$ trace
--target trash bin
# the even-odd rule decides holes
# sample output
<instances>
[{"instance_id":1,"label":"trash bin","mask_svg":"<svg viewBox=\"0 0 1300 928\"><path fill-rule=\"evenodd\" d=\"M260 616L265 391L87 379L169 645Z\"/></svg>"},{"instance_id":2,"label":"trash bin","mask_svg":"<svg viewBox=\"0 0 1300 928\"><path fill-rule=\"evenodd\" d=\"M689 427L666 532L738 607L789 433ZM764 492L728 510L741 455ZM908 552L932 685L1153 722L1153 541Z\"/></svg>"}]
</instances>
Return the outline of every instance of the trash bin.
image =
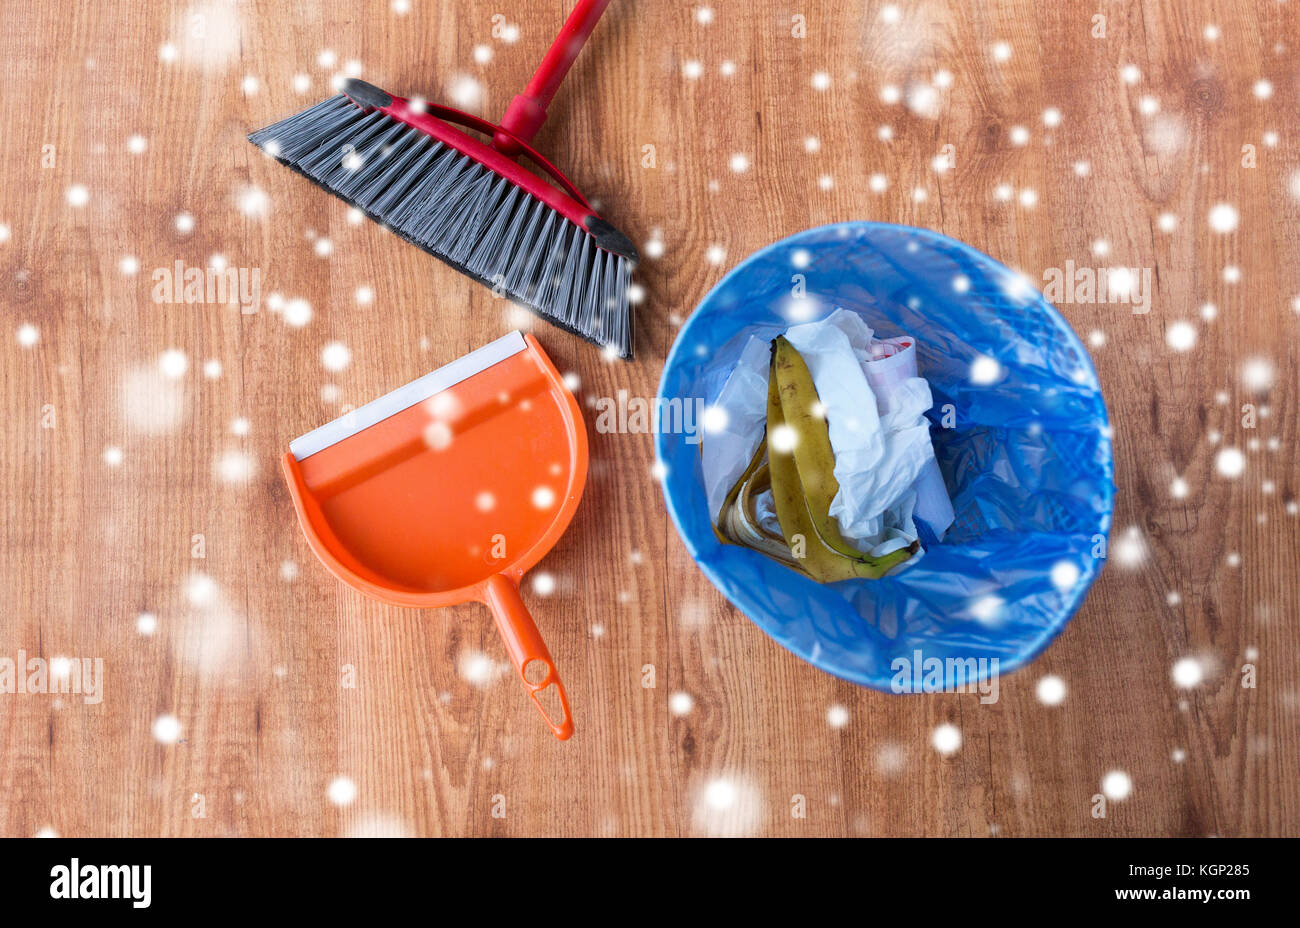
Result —
<instances>
[{"instance_id":1,"label":"trash bin","mask_svg":"<svg viewBox=\"0 0 1300 928\"><path fill-rule=\"evenodd\" d=\"M1039 655L1077 610L1105 560L1113 505L1113 462L1107 411L1090 357L1066 321L1025 278L963 243L930 231L889 224L853 222L815 228L774 243L744 260L709 293L683 327L668 357L659 388L656 451L668 510L692 557L722 594L777 642L814 665L844 679L885 691L911 691L925 668L942 670L944 690L970 688L988 676L1013 670ZM702 479L699 444L709 433L688 427L716 398L750 335L770 338L792 325L824 317L839 306L860 313L880 338L908 334L918 341L918 372L929 381L935 403L929 414L934 447L956 517L941 543L930 539L924 556L912 567L882 579L820 584L756 551L719 542L713 531Z\"/></svg>"}]
</instances>

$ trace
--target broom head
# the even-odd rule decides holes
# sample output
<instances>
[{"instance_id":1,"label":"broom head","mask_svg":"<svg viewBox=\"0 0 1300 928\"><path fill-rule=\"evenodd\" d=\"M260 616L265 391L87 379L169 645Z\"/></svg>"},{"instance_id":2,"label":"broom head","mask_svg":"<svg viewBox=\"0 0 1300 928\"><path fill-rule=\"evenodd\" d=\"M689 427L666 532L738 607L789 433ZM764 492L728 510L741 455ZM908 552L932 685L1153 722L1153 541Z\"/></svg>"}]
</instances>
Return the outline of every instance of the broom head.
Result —
<instances>
[{"instance_id":1,"label":"broom head","mask_svg":"<svg viewBox=\"0 0 1300 928\"><path fill-rule=\"evenodd\" d=\"M604 347L608 353L624 358L632 357L632 326L629 288L638 253L629 239L598 215L572 183L532 147L493 123L451 108L396 97L366 82L349 78L341 94L247 136L263 151L358 209L403 238L559 326ZM463 130L467 129L510 142L536 166L537 172Z\"/></svg>"}]
</instances>

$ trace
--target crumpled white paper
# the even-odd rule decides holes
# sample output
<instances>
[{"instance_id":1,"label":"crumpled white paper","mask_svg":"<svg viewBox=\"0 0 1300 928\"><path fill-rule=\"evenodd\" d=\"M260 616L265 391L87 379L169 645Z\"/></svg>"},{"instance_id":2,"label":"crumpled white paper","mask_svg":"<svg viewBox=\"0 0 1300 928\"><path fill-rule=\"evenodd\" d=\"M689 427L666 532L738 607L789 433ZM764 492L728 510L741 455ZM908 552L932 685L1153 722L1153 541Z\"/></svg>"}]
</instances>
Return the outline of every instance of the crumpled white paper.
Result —
<instances>
[{"instance_id":1,"label":"crumpled white paper","mask_svg":"<svg viewBox=\"0 0 1300 928\"><path fill-rule=\"evenodd\" d=\"M791 327L784 334L806 361L826 413L839 490L830 508L846 540L862 551L877 557L906 546L918 538L913 517L921 518L940 540L954 516L935 458L924 414L934 402L927 381L917 375L914 339L906 336L885 340L875 339L871 328L855 313L839 308L824 320ZM702 447L702 465L707 499L715 524L730 488L742 474L763 435L766 413L770 344L752 336L714 404L725 412L723 427L706 435ZM780 532L769 492L755 500L761 522L773 532Z\"/></svg>"}]
</instances>

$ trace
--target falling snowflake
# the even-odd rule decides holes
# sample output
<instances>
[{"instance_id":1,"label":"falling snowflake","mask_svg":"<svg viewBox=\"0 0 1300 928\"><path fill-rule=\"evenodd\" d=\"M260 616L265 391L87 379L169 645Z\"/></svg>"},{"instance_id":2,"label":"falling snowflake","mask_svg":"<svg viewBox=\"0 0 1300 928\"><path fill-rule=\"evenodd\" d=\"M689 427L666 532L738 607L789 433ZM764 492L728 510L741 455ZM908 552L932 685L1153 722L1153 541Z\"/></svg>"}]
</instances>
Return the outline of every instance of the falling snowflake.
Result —
<instances>
[{"instance_id":1,"label":"falling snowflake","mask_svg":"<svg viewBox=\"0 0 1300 928\"><path fill-rule=\"evenodd\" d=\"M185 596L192 605L203 607L213 604L219 595L218 587L213 580L205 574L199 573L193 573L187 578L184 589Z\"/></svg>"},{"instance_id":2,"label":"falling snowflake","mask_svg":"<svg viewBox=\"0 0 1300 928\"><path fill-rule=\"evenodd\" d=\"M182 732L182 726L174 715L166 714L157 717L152 726L152 732L155 739L160 743L169 745L177 743Z\"/></svg>"},{"instance_id":3,"label":"falling snowflake","mask_svg":"<svg viewBox=\"0 0 1300 928\"><path fill-rule=\"evenodd\" d=\"M942 723L933 730L931 741L933 748L943 756L949 756L957 752L962 744L962 736L960 730L955 726L949 723Z\"/></svg>"},{"instance_id":4,"label":"falling snowflake","mask_svg":"<svg viewBox=\"0 0 1300 928\"><path fill-rule=\"evenodd\" d=\"M238 195L239 209L244 215L255 218L265 216L269 210L270 201L268 195L262 190L254 186L249 186L240 191Z\"/></svg>"},{"instance_id":5,"label":"falling snowflake","mask_svg":"<svg viewBox=\"0 0 1300 928\"><path fill-rule=\"evenodd\" d=\"M1000 597L991 595L979 598L971 604L970 611L975 620L987 625L996 625L1003 618L1003 609L1006 604L1005 600Z\"/></svg>"},{"instance_id":6,"label":"falling snowflake","mask_svg":"<svg viewBox=\"0 0 1300 928\"><path fill-rule=\"evenodd\" d=\"M257 470L254 459L246 453L241 451L227 451L220 455L214 463L214 474L221 482L229 484L243 484L249 482Z\"/></svg>"},{"instance_id":7,"label":"falling snowflake","mask_svg":"<svg viewBox=\"0 0 1300 928\"><path fill-rule=\"evenodd\" d=\"M665 244L661 238L654 236L643 245L643 252L647 258L654 260L662 257L665 252Z\"/></svg>"},{"instance_id":8,"label":"falling snowflake","mask_svg":"<svg viewBox=\"0 0 1300 928\"><path fill-rule=\"evenodd\" d=\"M997 360L985 355L981 355L970 365L970 380L973 385L988 385L996 382L1002 375L1002 368ZM960 292L965 292L956 286L953 287Z\"/></svg>"},{"instance_id":9,"label":"falling snowflake","mask_svg":"<svg viewBox=\"0 0 1300 928\"><path fill-rule=\"evenodd\" d=\"M554 490L547 486L538 486L532 491L531 499L533 506L539 509L545 510L553 507L556 501L556 495Z\"/></svg>"},{"instance_id":10,"label":"falling snowflake","mask_svg":"<svg viewBox=\"0 0 1300 928\"><path fill-rule=\"evenodd\" d=\"M1067 592L1073 589L1081 576L1081 571L1076 563L1069 561L1061 561L1053 566L1050 573L1050 577L1053 584L1060 591Z\"/></svg>"},{"instance_id":11,"label":"falling snowflake","mask_svg":"<svg viewBox=\"0 0 1300 928\"><path fill-rule=\"evenodd\" d=\"M740 779L728 775L709 780L695 798L692 820L696 829L709 836L744 836L755 832L762 818L762 805L760 797L755 789Z\"/></svg>"},{"instance_id":12,"label":"falling snowflake","mask_svg":"<svg viewBox=\"0 0 1300 928\"><path fill-rule=\"evenodd\" d=\"M675 716L684 716L690 713L694 707L694 700L690 694L679 691L671 694L668 701L668 707L670 712Z\"/></svg>"},{"instance_id":13,"label":"falling snowflake","mask_svg":"<svg viewBox=\"0 0 1300 928\"><path fill-rule=\"evenodd\" d=\"M1237 229L1239 221L1239 214L1235 207L1227 203L1218 203L1211 208L1208 215L1208 221L1212 230L1221 234L1231 233Z\"/></svg>"},{"instance_id":14,"label":"falling snowflake","mask_svg":"<svg viewBox=\"0 0 1300 928\"><path fill-rule=\"evenodd\" d=\"M1106 798L1112 801L1122 801L1128 798L1132 791L1132 781L1128 774L1121 770L1112 770L1105 774L1101 782L1101 791Z\"/></svg>"},{"instance_id":15,"label":"falling snowflake","mask_svg":"<svg viewBox=\"0 0 1300 928\"><path fill-rule=\"evenodd\" d=\"M1196 345L1197 338L1196 328L1186 321L1176 321L1171 323L1166 333L1166 341L1170 348L1179 352L1186 352Z\"/></svg>"},{"instance_id":16,"label":"falling snowflake","mask_svg":"<svg viewBox=\"0 0 1300 928\"><path fill-rule=\"evenodd\" d=\"M330 802L339 807L350 805L356 799L358 791L355 782L346 776L339 776L331 781L327 790L327 795Z\"/></svg>"},{"instance_id":17,"label":"falling snowflake","mask_svg":"<svg viewBox=\"0 0 1300 928\"><path fill-rule=\"evenodd\" d=\"M1066 699L1067 689L1064 679L1054 675L1047 675L1040 679L1036 688L1037 697L1042 704L1049 706L1058 706Z\"/></svg>"},{"instance_id":18,"label":"falling snowflake","mask_svg":"<svg viewBox=\"0 0 1300 928\"><path fill-rule=\"evenodd\" d=\"M1234 447L1223 447L1217 454L1215 460L1215 467L1219 474L1230 479L1235 479L1243 473L1245 465L1245 456L1240 450Z\"/></svg>"},{"instance_id":19,"label":"falling snowflake","mask_svg":"<svg viewBox=\"0 0 1300 928\"><path fill-rule=\"evenodd\" d=\"M784 454L793 451L797 443L797 434L792 427L783 424L775 427L768 436L769 444L773 451Z\"/></svg>"},{"instance_id":20,"label":"falling snowflake","mask_svg":"<svg viewBox=\"0 0 1300 928\"><path fill-rule=\"evenodd\" d=\"M186 355L178 349L170 349L162 353L159 359L159 369L163 375L171 379L179 379L187 372L189 364Z\"/></svg>"},{"instance_id":21,"label":"falling snowflake","mask_svg":"<svg viewBox=\"0 0 1300 928\"><path fill-rule=\"evenodd\" d=\"M349 348L341 342L336 341L327 344L321 351L321 361L326 370L337 372L346 369L351 361L351 353Z\"/></svg>"},{"instance_id":22,"label":"falling snowflake","mask_svg":"<svg viewBox=\"0 0 1300 928\"><path fill-rule=\"evenodd\" d=\"M457 664L459 674L466 682L476 686L484 686L500 675L500 668L485 653L474 651L461 653L458 659Z\"/></svg>"},{"instance_id":23,"label":"falling snowflake","mask_svg":"<svg viewBox=\"0 0 1300 928\"><path fill-rule=\"evenodd\" d=\"M1266 359L1257 357L1248 359L1243 364L1241 370L1241 379L1244 386L1252 392L1257 393L1267 392L1273 386L1274 376L1274 368L1271 362Z\"/></svg>"},{"instance_id":24,"label":"falling snowflake","mask_svg":"<svg viewBox=\"0 0 1300 928\"><path fill-rule=\"evenodd\" d=\"M471 112L475 112L480 108L484 92L483 85L476 79L470 75L463 74L453 77L447 91L448 98L459 108Z\"/></svg>"},{"instance_id":25,"label":"falling snowflake","mask_svg":"<svg viewBox=\"0 0 1300 928\"><path fill-rule=\"evenodd\" d=\"M423 431L423 439L425 443L431 450L438 451L446 450L453 443L454 435L450 425L444 421L434 421Z\"/></svg>"},{"instance_id":26,"label":"falling snowflake","mask_svg":"<svg viewBox=\"0 0 1300 928\"><path fill-rule=\"evenodd\" d=\"M933 119L938 117L940 109L939 93L933 85L919 82L910 84L907 92L906 105L912 113L923 118Z\"/></svg>"},{"instance_id":27,"label":"falling snowflake","mask_svg":"<svg viewBox=\"0 0 1300 928\"><path fill-rule=\"evenodd\" d=\"M1171 671L1171 676L1175 684L1181 688L1192 688L1202 682L1205 674L1203 662L1193 657L1184 657L1175 662Z\"/></svg>"},{"instance_id":28,"label":"falling snowflake","mask_svg":"<svg viewBox=\"0 0 1300 928\"><path fill-rule=\"evenodd\" d=\"M303 298L292 298L285 303L282 313L285 323L293 327L303 327L311 320L313 314L312 306Z\"/></svg>"},{"instance_id":29,"label":"falling snowflake","mask_svg":"<svg viewBox=\"0 0 1300 928\"><path fill-rule=\"evenodd\" d=\"M1137 526L1129 526L1121 537L1112 545L1112 553L1117 563L1122 567L1131 568L1139 566L1145 561L1147 554L1146 545Z\"/></svg>"}]
</instances>

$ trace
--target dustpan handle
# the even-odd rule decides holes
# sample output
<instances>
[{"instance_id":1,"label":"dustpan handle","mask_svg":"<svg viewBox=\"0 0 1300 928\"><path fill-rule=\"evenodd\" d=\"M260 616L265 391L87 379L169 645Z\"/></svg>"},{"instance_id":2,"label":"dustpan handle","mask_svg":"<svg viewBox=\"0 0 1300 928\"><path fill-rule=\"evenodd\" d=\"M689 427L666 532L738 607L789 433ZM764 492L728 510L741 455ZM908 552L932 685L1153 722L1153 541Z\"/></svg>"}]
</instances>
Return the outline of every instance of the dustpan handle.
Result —
<instances>
[{"instance_id":1,"label":"dustpan handle","mask_svg":"<svg viewBox=\"0 0 1300 928\"><path fill-rule=\"evenodd\" d=\"M566 741L573 733L573 724L566 693L548 650L533 620L521 598L516 584L503 575L495 575L486 582L485 600L493 616L511 659L534 703L557 738ZM563 719L557 723L548 712L538 695L552 684L556 688L563 711ZM538 662L545 667L545 675L535 683L528 679L528 664Z\"/></svg>"},{"instance_id":2,"label":"dustpan handle","mask_svg":"<svg viewBox=\"0 0 1300 928\"><path fill-rule=\"evenodd\" d=\"M564 78L611 0L579 0L524 91L513 99L499 125L507 132L497 134L493 140L493 146L504 154L517 156L522 150L516 139L529 144L547 117L546 110Z\"/></svg>"}]
</instances>

